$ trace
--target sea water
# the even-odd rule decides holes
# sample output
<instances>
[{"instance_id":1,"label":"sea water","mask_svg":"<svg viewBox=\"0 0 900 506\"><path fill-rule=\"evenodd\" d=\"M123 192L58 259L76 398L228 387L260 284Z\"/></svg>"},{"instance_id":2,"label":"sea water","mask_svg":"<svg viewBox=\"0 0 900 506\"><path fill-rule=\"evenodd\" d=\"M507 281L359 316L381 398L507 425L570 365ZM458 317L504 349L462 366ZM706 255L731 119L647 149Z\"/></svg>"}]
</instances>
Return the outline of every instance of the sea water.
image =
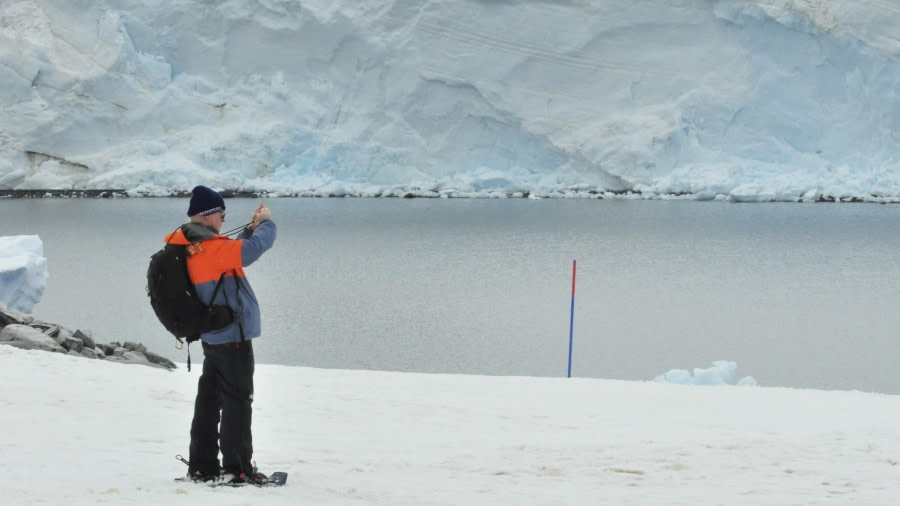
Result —
<instances>
[{"instance_id":1,"label":"sea water","mask_svg":"<svg viewBox=\"0 0 900 506\"><path fill-rule=\"evenodd\" d=\"M900 244L900 206L869 204L761 204L652 200L472 199L311 199L277 198L267 200L279 229L275 247L245 270L262 306L263 337L254 344L257 362L314 367L496 375L561 376L567 375L574 259L577 265L572 342L572 376L649 381L671 369L707 368L717 359L737 362L739 376L752 375L760 385L900 393L900 296L897 261ZM188 359L153 316L145 290L148 257L162 246L163 236L186 220L187 200L179 199L0 199L0 235L38 234L42 239L51 277L33 315L41 319L92 331L97 342L137 341L180 363ZM245 223L259 202L255 199L229 199L226 229Z\"/></svg>"}]
</instances>

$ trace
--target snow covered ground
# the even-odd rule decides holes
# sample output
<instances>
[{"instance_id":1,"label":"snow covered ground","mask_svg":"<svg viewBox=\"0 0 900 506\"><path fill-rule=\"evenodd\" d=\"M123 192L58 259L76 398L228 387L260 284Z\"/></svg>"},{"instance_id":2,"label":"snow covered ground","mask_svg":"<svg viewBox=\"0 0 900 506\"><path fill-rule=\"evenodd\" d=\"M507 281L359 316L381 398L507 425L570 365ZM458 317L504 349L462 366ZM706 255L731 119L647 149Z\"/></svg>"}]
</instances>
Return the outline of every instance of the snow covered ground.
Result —
<instances>
[{"instance_id":1,"label":"snow covered ground","mask_svg":"<svg viewBox=\"0 0 900 506\"><path fill-rule=\"evenodd\" d=\"M215 504L416 505L635 505L662 504L797 505L801 504L894 505L900 485L900 397L853 392L732 387L705 387L589 379L463 376L328 370L262 365L257 367L254 412L255 459L262 470L289 472L288 485L279 489L217 488L174 482L186 469L174 456L187 453L189 427L198 373L119 364L0 345L0 443L5 463L0 482L4 504Z\"/></svg>"},{"instance_id":2,"label":"snow covered ground","mask_svg":"<svg viewBox=\"0 0 900 506\"><path fill-rule=\"evenodd\" d=\"M900 10L896 2L881 0L767 0L558 2L525 0L375 0L362 3L352 0L194 2L190 0L90 0L78 1L13 0L0 3L0 86L5 91L0 126L0 189L124 188L134 195L159 195L203 183L219 188L305 195L544 196L587 196L606 190L640 190L644 196L688 192L695 198L741 201L814 200L822 195L900 200L900 118L897 106Z\"/></svg>"}]
</instances>

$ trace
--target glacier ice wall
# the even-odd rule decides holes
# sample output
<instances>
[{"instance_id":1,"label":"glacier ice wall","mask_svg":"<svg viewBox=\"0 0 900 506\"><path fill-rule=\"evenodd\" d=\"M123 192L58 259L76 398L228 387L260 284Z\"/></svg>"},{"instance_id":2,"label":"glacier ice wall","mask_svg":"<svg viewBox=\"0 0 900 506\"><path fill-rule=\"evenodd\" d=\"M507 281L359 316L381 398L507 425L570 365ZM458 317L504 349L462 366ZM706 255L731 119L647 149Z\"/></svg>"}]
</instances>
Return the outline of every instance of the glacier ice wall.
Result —
<instances>
[{"instance_id":1,"label":"glacier ice wall","mask_svg":"<svg viewBox=\"0 0 900 506\"><path fill-rule=\"evenodd\" d=\"M823 194L841 196L900 196L900 38L900 6L884 0L558 1L514 0L371 0L231 0L219 3L184 0L13 0L0 4L0 82L5 98L0 124L0 188L124 188L136 193L159 194L207 183L220 188L313 195L435 195L550 194L573 191L638 190L646 194L726 195L736 200L791 200Z\"/></svg>"}]
</instances>

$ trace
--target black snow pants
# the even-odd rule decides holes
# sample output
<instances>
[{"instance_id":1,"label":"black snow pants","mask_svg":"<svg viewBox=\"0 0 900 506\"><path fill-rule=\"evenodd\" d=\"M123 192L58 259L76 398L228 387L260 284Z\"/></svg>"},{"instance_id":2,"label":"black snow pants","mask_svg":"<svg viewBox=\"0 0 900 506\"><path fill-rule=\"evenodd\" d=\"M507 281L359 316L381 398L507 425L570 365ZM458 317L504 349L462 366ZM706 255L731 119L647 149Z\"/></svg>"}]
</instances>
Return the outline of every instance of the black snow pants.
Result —
<instances>
[{"instance_id":1,"label":"black snow pants","mask_svg":"<svg viewBox=\"0 0 900 506\"><path fill-rule=\"evenodd\" d=\"M190 472L215 473L220 469L218 456L221 448L223 471L237 475L252 472L252 435L251 430L252 414L254 359L251 341L221 345L211 345L203 343L204 358L202 374L199 380L191 431L190 454Z\"/></svg>"}]
</instances>

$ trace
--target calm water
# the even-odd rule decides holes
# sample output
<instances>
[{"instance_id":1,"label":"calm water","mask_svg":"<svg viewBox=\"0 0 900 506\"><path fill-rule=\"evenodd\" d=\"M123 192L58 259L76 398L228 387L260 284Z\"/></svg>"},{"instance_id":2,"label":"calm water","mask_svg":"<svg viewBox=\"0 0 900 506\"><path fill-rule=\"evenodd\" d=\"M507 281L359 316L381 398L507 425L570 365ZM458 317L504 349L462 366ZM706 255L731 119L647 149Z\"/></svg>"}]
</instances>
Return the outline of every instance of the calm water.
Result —
<instances>
[{"instance_id":1,"label":"calm water","mask_svg":"<svg viewBox=\"0 0 900 506\"><path fill-rule=\"evenodd\" d=\"M262 305L264 334L255 347L258 362L319 367L478 374L561 376L566 375L572 259L578 259L574 363L574 376L647 380L674 368L708 367L714 360L735 360L739 376L753 375L761 385L864 390L900 394L900 296L897 261L900 244L900 206L865 204L731 204L715 202L569 200L269 199L280 232L275 247L247 272ZM144 291L147 258L162 245L162 236L184 221L185 199L83 199L15 200L0 200L0 235L37 234L42 237L51 275L43 298L34 311L39 318L93 331L98 341L135 340L179 362L187 360L154 318ZM228 200L228 225L240 225L258 203L250 199Z\"/></svg>"}]
</instances>

